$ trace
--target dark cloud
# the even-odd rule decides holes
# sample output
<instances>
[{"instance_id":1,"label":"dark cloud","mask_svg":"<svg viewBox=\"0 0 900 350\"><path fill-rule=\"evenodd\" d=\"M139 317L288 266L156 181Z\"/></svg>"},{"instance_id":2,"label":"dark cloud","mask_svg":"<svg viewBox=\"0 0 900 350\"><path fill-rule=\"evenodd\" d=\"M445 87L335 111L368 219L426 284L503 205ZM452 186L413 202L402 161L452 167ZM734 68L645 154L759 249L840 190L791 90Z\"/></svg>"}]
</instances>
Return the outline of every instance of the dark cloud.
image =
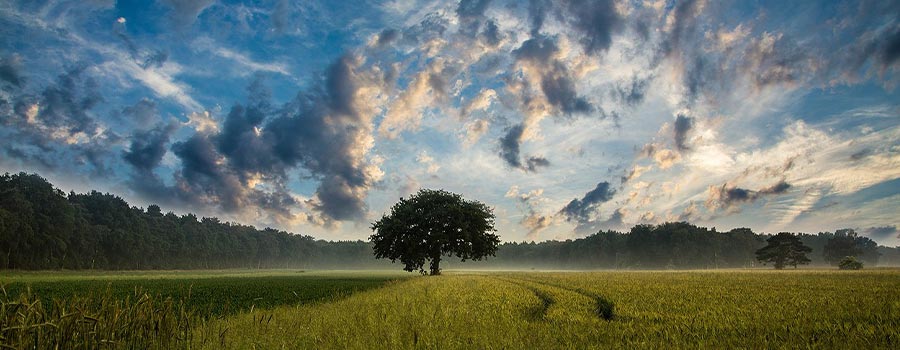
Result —
<instances>
[{"instance_id":1,"label":"dark cloud","mask_svg":"<svg viewBox=\"0 0 900 350\"><path fill-rule=\"evenodd\" d=\"M594 106L583 97L578 95L572 75L564 63L559 61L555 57L559 50L554 37L539 36L525 41L519 48L513 51L514 57L518 60L527 62L540 70L541 80L540 89L551 105L564 115L581 114L586 114L595 110Z\"/></svg>"},{"instance_id":2,"label":"dark cloud","mask_svg":"<svg viewBox=\"0 0 900 350\"><path fill-rule=\"evenodd\" d=\"M17 88L22 87L25 81L24 77L22 75L22 61L20 56L16 55L12 55L0 58L0 79Z\"/></svg>"},{"instance_id":3,"label":"dark cloud","mask_svg":"<svg viewBox=\"0 0 900 350\"><path fill-rule=\"evenodd\" d=\"M123 159L140 172L150 172L158 166L167 151L167 147L170 140L171 136L177 128L177 123L171 123L164 125L159 125L155 128L145 131L139 131L132 135L129 149L123 152Z\"/></svg>"},{"instance_id":4,"label":"dark cloud","mask_svg":"<svg viewBox=\"0 0 900 350\"><path fill-rule=\"evenodd\" d=\"M873 153L872 149L866 148L851 154L850 159L855 161L860 160L867 157Z\"/></svg>"},{"instance_id":5,"label":"dark cloud","mask_svg":"<svg viewBox=\"0 0 900 350\"><path fill-rule=\"evenodd\" d=\"M527 172L535 172L540 168L550 166L550 161L543 157L535 156L527 157L523 165L520 155L520 147L524 130L524 125L518 124L507 130L506 134L500 139L500 157L511 167L521 169Z\"/></svg>"},{"instance_id":6,"label":"dark cloud","mask_svg":"<svg viewBox=\"0 0 900 350\"><path fill-rule=\"evenodd\" d=\"M524 131L524 127L521 123L510 128L504 136L500 140L500 157L510 166L516 168L521 168L522 166L520 158L520 142Z\"/></svg>"},{"instance_id":7,"label":"dark cloud","mask_svg":"<svg viewBox=\"0 0 900 350\"><path fill-rule=\"evenodd\" d=\"M885 34L878 47L879 57L882 67L892 66L900 60L900 25L895 25L892 31Z\"/></svg>"},{"instance_id":8,"label":"dark cloud","mask_svg":"<svg viewBox=\"0 0 900 350\"><path fill-rule=\"evenodd\" d=\"M686 116L682 114L677 114L674 124L674 140L676 146L679 151L685 151L691 149L686 145L687 135L693 127L693 118Z\"/></svg>"},{"instance_id":9,"label":"dark cloud","mask_svg":"<svg viewBox=\"0 0 900 350\"><path fill-rule=\"evenodd\" d=\"M262 124L273 110L270 105L271 93L264 85L262 80L259 76L248 86L248 102L246 106L238 104L234 105L225 119L220 133L214 137L217 149L223 156L227 157L229 167L237 173L245 183L249 177L264 173L270 177L284 177L284 165L274 154L272 140L262 133Z\"/></svg>"},{"instance_id":10,"label":"dark cloud","mask_svg":"<svg viewBox=\"0 0 900 350\"><path fill-rule=\"evenodd\" d=\"M520 60L528 60L540 64L550 62L559 49L554 38L540 35L523 42L519 48L513 51L513 56Z\"/></svg>"},{"instance_id":11,"label":"dark cloud","mask_svg":"<svg viewBox=\"0 0 900 350\"><path fill-rule=\"evenodd\" d=\"M759 194L781 194L787 192L787 190L791 188L791 185L782 180L779 182L769 187L764 188L759 190Z\"/></svg>"},{"instance_id":12,"label":"dark cloud","mask_svg":"<svg viewBox=\"0 0 900 350\"><path fill-rule=\"evenodd\" d=\"M122 115L127 118L132 123L142 128L145 128L155 124L159 117L156 102L150 99L144 98L131 106L129 106L122 109Z\"/></svg>"},{"instance_id":13,"label":"dark cloud","mask_svg":"<svg viewBox=\"0 0 900 350\"><path fill-rule=\"evenodd\" d=\"M620 30L623 26L623 20L618 14L616 10L614 1L610 0L590 1L592 0L568 0L564 6L568 13L564 17L568 19L573 28L583 36L580 41L585 52L589 54L595 54L606 51L611 46L613 33Z\"/></svg>"},{"instance_id":14,"label":"dark cloud","mask_svg":"<svg viewBox=\"0 0 900 350\"><path fill-rule=\"evenodd\" d=\"M83 73L86 67L77 67L61 75L56 80L36 95L28 93L24 88L12 91L8 102L0 115L0 121L6 128L5 143L23 145L25 147L4 147L9 156L28 162L35 162L47 165L47 169L52 171L60 167L90 165L94 174L104 176L109 175L104 161L110 153L109 148L119 140L118 135L101 127L92 115L91 110L104 100L99 93L97 81Z\"/></svg>"},{"instance_id":15,"label":"dark cloud","mask_svg":"<svg viewBox=\"0 0 900 350\"><path fill-rule=\"evenodd\" d=\"M158 50L154 50L146 56L140 66L145 69L152 67L160 68L168 59L169 54L167 52Z\"/></svg>"},{"instance_id":16,"label":"dark cloud","mask_svg":"<svg viewBox=\"0 0 900 350\"><path fill-rule=\"evenodd\" d=\"M55 84L50 86L43 91L39 105L40 110L36 118L45 125L64 128L72 133L83 132L90 133L94 132L97 126L93 117L87 112L92 109L99 103L103 101L103 97L100 95L97 82L92 78L83 76L84 67L80 67L60 76Z\"/></svg>"},{"instance_id":17,"label":"dark cloud","mask_svg":"<svg viewBox=\"0 0 900 350\"><path fill-rule=\"evenodd\" d=\"M172 20L175 25L183 28L188 27L194 23L197 18L204 10L215 2L215 0L162 0L163 3L170 7L171 10L169 14Z\"/></svg>"},{"instance_id":18,"label":"dark cloud","mask_svg":"<svg viewBox=\"0 0 900 350\"><path fill-rule=\"evenodd\" d=\"M599 205L610 200L616 191L610 186L609 182L604 181L597 184L595 188L587 193L580 199L574 198L564 207L560 210L560 214L564 215L567 221L574 221L580 223L587 223L593 221L593 215L596 210L599 209Z\"/></svg>"},{"instance_id":19,"label":"dark cloud","mask_svg":"<svg viewBox=\"0 0 900 350\"><path fill-rule=\"evenodd\" d=\"M369 132L371 122L366 115L357 109L357 102L353 99L360 87L353 70L354 62L352 57L346 56L336 61L325 74L323 87L302 94L279 116L265 126L263 133L270 140L274 154L286 167L300 165L322 179L317 191L318 202L317 209L328 218L339 220L352 220L364 217L366 206L364 200L367 192L373 181L367 170L368 165L359 155L366 145L363 139Z\"/></svg>"},{"instance_id":20,"label":"dark cloud","mask_svg":"<svg viewBox=\"0 0 900 350\"><path fill-rule=\"evenodd\" d=\"M459 20L459 32L467 36L473 37L478 33L485 19L484 13L490 3L490 0L464 0L460 1L456 11L457 16Z\"/></svg>"},{"instance_id":21,"label":"dark cloud","mask_svg":"<svg viewBox=\"0 0 900 350\"><path fill-rule=\"evenodd\" d=\"M460 1L456 10L457 15L461 18L465 18L482 17L485 11L490 3L490 0L463 0Z\"/></svg>"},{"instance_id":22,"label":"dark cloud","mask_svg":"<svg viewBox=\"0 0 900 350\"><path fill-rule=\"evenodd\" d=\"M195 134L185 141L175 143L172 147L173 153L181 160L182 166L181 170L176 176L177 188L181 190L180 194L188 203L215 203L228 212L234 212L244 207L244 188L240 181L225 168L220 165L221 155L217 152L214 144L209 135L201 134Z\"/></svg>"},{"instance_id":23,"label":"dark cloud","mask_svg":"<svg viewBox=\"0 0 900 350\"><path fill-rule=\"evenodd\" d=\"M360 156L368 150L366 138L371 136L371 118L359 109L360 102L356 100L361 82L355 71L357 62L353 56L345 56L337 60L311 89L299 93L296 99L277 109L271 105L271 94L259 77L249 86L247 103L234 105L226 117L219 133L197 133L187 140L173 145L173 153L182 161L182 168L176 175L177 187L185 201L220 205L225 211L234 211L248 206L262 208L277 218L291 217L290 208L278 208L279 205L300 205L286 187L289 169L303 168L311 178L319 180L316 196L306 203L326 220L357 220L363 218L366 212L365 198L374 181L367 161ZM266 184L265 190L254 187L259 180Z\"/></svg>"},{"instance_id":24,"label":"dark cloud","mask_svg":"<svg viewBox=\"0 0 900 350\"><path fill-rule=\"evenodd\" d=\"M496 24L493 20L488 20L485 24L484 28L481 34L481 38L483 39L483 42L492 47L495 47L499 45L502 39L502 35L499 30L498 26Z\"/></svg>"},{"instance_id":25,"label":"dark cloud","mask_svg":"<svg viewBox=\"0 0 900 350\"><path fill-rule=\"evenodd\" d=\"M669 15L672 21L671 31L665 36L660 47L662 53L667 56L680 52L683 48L684 43L690 45L690 38L697 30L697 17L702 1L694 0L688 0L684 1L678 1Z\"/></svg>"},{"instance_id":26,"label":"dark cloud","mask_svg":"<svg viewBox=\"0 0 900 350\"><path fill-rule=\"evenodd\" d=\"M617 98L628 106L636 106L643 102L647 90L650 82L650 78L639 78L636 76L625 82L619 82L615 87L612 93L613 97Z\"/></svg>"},{"instance_id":27,"label":"dark cloud","mask_svg":"<svg viewBox=\"0 0 900 350\"><path fill-rule=\"evenodd\" d=\"M706 203L707 208L714 210L717 209L725 209L736 212L742 204L751 203L764 196L769 195L785 194L792 186L783 180L768 187L763 188L757 191L732 186L724 185L720 187L710 187L708 197Z\"/></svg>"},{"instance_id":28,"label":"dark cloud","mask_svg":"<svg viewBox=\"0 0 900 350\"><path fill-rule=\"evenodd\" d=\"M878 239L882 239L896 234L899 232L896 225L888 225L884 226L879 226L866 228L863 232L868 236Z\"/></svg>"},{"instance_id":29,"label":"dark cloud","mask_svg":"<svg viewBox=\"0 0 900 350\"><path fill-rule=\"evenodd\" d=\"M536 171L540 167L548 167L550 164L549 160L543 157L532 156L526 160L525 171Z\"/></svg>"},{"instance_id":30,"label":"dark cloud","mask_svg":"<svg viewBox=\"0 0 900 350\"><path fill-rule=\"evenodd\" d=\"M383 30L378 36L378 39L375 46L381 47L385 46L398 39L400 32L395 29L388 28Z\"/></svg>"},{"instance_id":31,"label":"dark cloud","mask_svg":"<svg viewBox=\"0 0 900 350\"><path fill-rule=\"evenodd\" d=\"M533 37L538 36L548 13L552 7L552 3L547 0L530 0L529 3L528 10L531 27L531 34Z\"/></svg>"}]
</instances>

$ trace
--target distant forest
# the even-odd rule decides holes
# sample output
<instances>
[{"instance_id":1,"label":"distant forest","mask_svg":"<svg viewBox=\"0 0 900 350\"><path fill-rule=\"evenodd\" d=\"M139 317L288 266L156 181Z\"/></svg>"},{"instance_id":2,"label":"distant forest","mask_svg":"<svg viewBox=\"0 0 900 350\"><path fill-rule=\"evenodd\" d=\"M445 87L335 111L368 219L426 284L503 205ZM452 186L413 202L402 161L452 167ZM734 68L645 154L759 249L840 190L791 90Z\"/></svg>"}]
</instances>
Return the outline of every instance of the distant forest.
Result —
<instances>
[{"instance_id":1,"label":"distant forest","mask_svg":"<svg viewBox=\"0 0 900 350\"><path fill-rule=\"evenodd\" d=\"M179 216L171 212L165 213L156 204L144 209L132 206L119 197L94 191L84 194L64 193L39 175L20 173L0 176L0 269L102 269L106 270L137 269L305 268L324 269L392 268L390 262L374 259L371 244L363 241L326 241L270 228L263 229L187 214ZM496 256L485 261L458 263L448 260L447 268L586 269L687 269L752 267L760 265L755 260L755 251L765 245L767 235L740 228L724 232L680 222L657 225L637 225L628 232L602 231L581 239L533 243L502 243ZM802 242L814 250L808 256L814 265L827 265L823 252L827 243L837 237L852 237L857 247L858 256L867 266L884 265L900 265L900 248L884 247L849 230L839 230L833 233L800 234Z\"/></svg>"}]
</instances>

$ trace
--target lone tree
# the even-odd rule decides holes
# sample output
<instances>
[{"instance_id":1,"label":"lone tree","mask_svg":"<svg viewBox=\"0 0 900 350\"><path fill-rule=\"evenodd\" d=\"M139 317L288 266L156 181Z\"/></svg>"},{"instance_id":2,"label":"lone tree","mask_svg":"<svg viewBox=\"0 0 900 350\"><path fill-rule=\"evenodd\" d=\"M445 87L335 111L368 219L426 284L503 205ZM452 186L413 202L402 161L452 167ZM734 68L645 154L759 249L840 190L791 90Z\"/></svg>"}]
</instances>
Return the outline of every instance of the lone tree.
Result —
<instances>
[{"instance_id":1,"label":"lone tree","mask_svg":"<svg viewBox=\"0 0 900 350\"><path fill-rule=\"evenodd\" d=\"M781 232L774 236L770 237L766 240L768 245L756 251L757 259L764 264L768 262L774 263L775 269L782 269L787 265L791 265L795 268L800 264L808 264L811 260L806 257L806 253L813 251L810 247L804 245L796 235L786 232Z\"/></svg>"},{"instance_id":2,"label":"lone tree","mask_svg":"<svg viewBox=\"0 0 900 350\"><path fill-rule=\"evenodd\" d=\"M864 264L855 257L853 256L846 256L840 261L839 265L839 269L844 270L859 270L863 268Z\"/></svg>"},{"instance_id":3,"label":"lone tree","mask_svg":"<svg viewBox=\"0 0 900 350\"><path fill-rule=\"evenodd\" d=\"M500 238L494 233L494 216L491 208L481 202L465 200L460 195L442 190L423 189L407 199L402 198L391 209L391 213L374 222L371 227L375 233L369 238L374 244L375 258L388 258L393 262L400 260L404 265L404 270L409 271L417 270L425 275L424 265L428 260L431 275L440 275L440 263L443 256L456 256L462 260L480 260L486 257L495 255Z\"/></svg>"}]
</instances>

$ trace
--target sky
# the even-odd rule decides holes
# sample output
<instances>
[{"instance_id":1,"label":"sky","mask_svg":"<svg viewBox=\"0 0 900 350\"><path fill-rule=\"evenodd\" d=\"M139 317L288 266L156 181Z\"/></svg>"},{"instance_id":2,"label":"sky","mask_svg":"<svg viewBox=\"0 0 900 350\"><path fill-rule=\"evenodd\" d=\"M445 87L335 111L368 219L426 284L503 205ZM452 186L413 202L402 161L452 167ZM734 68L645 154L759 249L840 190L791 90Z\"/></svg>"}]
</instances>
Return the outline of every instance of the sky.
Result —
<instances>
[{"instance_id":1,"label":"sky","mask_svg":"<svg viewBox=\"0 0 900 350\"><path fill-rule=\"evenodd\" d=\"M499 236L506 242L577 239L601 230L628 230L632 225L684 221L725 231L746 226L757 232L821 232L850 227L886 246L900 245L900 1L749 1L581 0L345 1L115 0L39 1L0 2L0 172L37 172L64 190L114 192L139 208L158 203L165 211L210 216L332 240L367 240L372 222L388 212L392 204L422 188L445 189L493 207Z\"/></svg>"}]
</instances>

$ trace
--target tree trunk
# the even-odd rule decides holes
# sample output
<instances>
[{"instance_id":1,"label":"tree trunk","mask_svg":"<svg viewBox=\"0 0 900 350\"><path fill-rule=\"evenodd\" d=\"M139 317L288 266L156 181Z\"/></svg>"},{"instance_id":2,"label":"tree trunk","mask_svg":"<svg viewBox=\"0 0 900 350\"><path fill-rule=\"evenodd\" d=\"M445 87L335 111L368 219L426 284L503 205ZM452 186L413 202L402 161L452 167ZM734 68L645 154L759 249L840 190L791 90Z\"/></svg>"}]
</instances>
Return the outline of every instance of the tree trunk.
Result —
<instances>
[{"instance_id":1,"label":"tree trunk","mask_svg":"<svg viewBox=\"0 0 900 350\"><path fill-rule=\"evenodd\" d=\"M436 275L440 275L440 269L439 265L441 259L439 255L437 257L433 257L430 264L430 275L434 276Z\"/></svg>"}]
</instances>

